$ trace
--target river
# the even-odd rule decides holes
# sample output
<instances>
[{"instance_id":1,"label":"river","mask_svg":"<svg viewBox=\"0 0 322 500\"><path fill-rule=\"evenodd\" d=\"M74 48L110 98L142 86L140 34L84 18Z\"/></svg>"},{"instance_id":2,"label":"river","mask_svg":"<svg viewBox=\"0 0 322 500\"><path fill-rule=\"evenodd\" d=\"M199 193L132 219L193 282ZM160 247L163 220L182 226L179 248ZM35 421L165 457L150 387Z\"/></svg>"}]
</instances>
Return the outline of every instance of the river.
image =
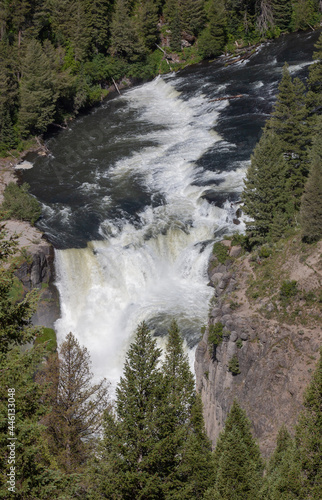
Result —
<instances>
[{"instance_id":1,"label":"river","mask_svg":"<svg viewBox=\"0 0 322 500\"><path fill-rule=\"evenodd\" d=\"M32 192L42 204L43 215L37 226L55 246L57 283L61 304L61 318L55 323L59 342L71 330L91 352L95 376L105 376L115 384L121 375L125 354L137 325L142 320L147 321L162 345L170 321L175 316L182 331L192 364L194 349L200 337L200 328L207 320L208 304L213 291L207 285L207 265L213 242L226 234L246 229L242 219L235 225L236 210L250 156L273 105L284 62L288 62L291 74L305 79L319 32L309 32L289 35L258 47L257 52L248 60L226 66L221 59L191 67L176 73L160 76L150 82L127 90L72 122L68 129L54 135L46 142L50 153L47 157L32 157L34 168L24 172L23 180L30 184ZM212 101L217 98L242 94L242 99Z\"/></svg>"}]
</instances>

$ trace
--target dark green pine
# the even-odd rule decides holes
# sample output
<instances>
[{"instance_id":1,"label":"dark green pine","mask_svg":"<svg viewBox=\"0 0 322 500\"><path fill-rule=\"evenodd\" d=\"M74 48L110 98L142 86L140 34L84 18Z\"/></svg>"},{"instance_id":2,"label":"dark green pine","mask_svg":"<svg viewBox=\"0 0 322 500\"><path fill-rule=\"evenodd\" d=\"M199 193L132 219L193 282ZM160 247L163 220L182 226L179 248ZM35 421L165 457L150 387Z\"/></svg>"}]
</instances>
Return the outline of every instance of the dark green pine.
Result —
<instances>
[{"instance_id":1,"label":"dark green pine","mask_svg":"<svg viewBox=\"0 0 322 500\"><path fill-rule=\"evenodd\" d=\"M221 54L224 48L227 38L226 28L227 26L227 17L224 2L220 1L221 2L213 2L210 7L208 14L208 18L209 20L206 28L202 32L198 40L198 45L201 55L205 58L215 57Z\"/></svg>"},{"instance_id":2,"label":"dark green pine","mask_svg":"<svg viewBox=\"0 0 322 500\"><path fill-rule=\"evenodd\" d=\"M18 123L22 136L26 137L31 134L39 134L45 131L48 125L52 122L55 111L55 104L58 96L53 88L54 73L49 60L43 50L40 43L36 40L32 40L28 43L23 64L23 76L20 86L20 108L18 116Z\"/></svg>"},{"instance_id":3,"label":"dark green pine","mask_svg":"<svg viewBox=\"0 0 322 500\"><path fill-rule=\"evenodd\" d=\"M251 164L247 171L244 190L242 194L245 213L253 219L251 222L247 222L247 232L252 243L261 243L265 241L270 237L276 237L281 236L287 225L288 220L287 199L285 191L285 180L284 176L285 166L285 160L283 156L282 144L278 136L266 128L251 157ZM278 228L275 229L276 221L278 221ZM280 234L276 234L277 229Z\"/></svg>"},{"instance_id":4,"label":"dark green pine","mask_svg":"<svg viewBox=\"0 0 322 500\"><path fill-rule=\"evenodd\" d=\"M291 0L273 0L273 9L274 23L282 32L286 32L290 30L290 27L292 15L292 4Z\"/></svg>"},{"instance_id":5,"label":"dark green pine","mask_svg":"<svg viewBox=\"0 0 322 500\"><path fill-rule=\"evenodd\" d=\"M242 498L246 500L252 500L259 499L259 491L262 485L263 464L258 446L251 433L249 421L244 410L241 409L235 399L225 423L224 431L220 435L214 453L215 473L214 498L225 498L225 500L239 500ZM208 491L208 498L210 498Z\"/></svg>"},{"instance_id":6,"label":"dark green pine","mask_svg":"<svg viewBox=\"0 0 322 500\"><path fill-rule=\"evenodd\" d=\"M302 236L305 241L310 242L316 241L322 238L322 137L321 132L314 137L312 148L309 155L310 161L310 173L304 189L304 193L301 200L300 218L301 224ZM322 128L322 117L319 115L317 123Z\"/></svg>"},{"instance_id":7,"label":"dark green pine","mask_svg":"<svg viewBox=\"0 0 322 500\"><path fill-rule=\"evenodd\" d=\"M264 484L261 493L261 497L264 500L280 500L281 498L289 500L299 498L300 486L300 472L299 465L295 459L295 443L284 425L279 431L277 438L276 447L272 456L269 461L264 479Z\"/></svg>"},{"instance_id":8,"label":"dark green pine","mask_svg":"<svg viewBox=\"0 0 322 500\"><path fill-rule=\"evenodd\" d=\"M299 208L300 199L308 173L307 154L307 150L310 145L311 139L311 132L307 122L308 111L307 111L304 92L305 88L302 82L297 77L293 81L289 72L287 63L283 69L283 75L278 90L279 90L273 112L266 126L278 136L282 144L283 154L286 161L285 176L287 189L291 197L295 211Z\"/></svg>"},{"instance_id":9,"label":"dark green pine","mask_svg":"<svg viewBox=\"0 0 322 500\"><path fill-rule=\"evenodd\" d=\"M322 34L321 34L315 46L316 50L313 54L313 64L310 65L309 70L309 75L307 83L308 87L307 98L307 106L309 110L310 114L310 120L314 119L318 115L322 115Z\"/></svg>"},{"instance_id":10,"label":"dark green pine","mask_svg":"<svg viewBox=\"0 0 322 500\"><path fill-rule=\"evenodd\" d=\"M158 366L161 352L156 346L156 342L152 337L146 324L142 323L137 330L135 341L130 346L124 366L124 372L116 390L115 415L107 414L105 418L105 429L102 447L102 459L94 466L93 485L93 498L101 498L131 500L135 498L149 498L154 499L163 498L161 492L161 482L158 475L159 455L155 451L156 445L160 439L160 423L162 384L162 376Z\"/></svg>"},{"instance_id":11,"label":"dark green pine","mask_svg":"<svg viewBox=\"0 0 322 500\"><path fill-rule=\"evenodd\" d=\"M304 409L301 414L296 429L296 459L300 466L302 486L300 498L309 498L315 500L321 499L322 483L322 408L321 404L322 400L322 349L320 349L320 357L311 381L304 395Z\"/></svg>"}]
</instances>

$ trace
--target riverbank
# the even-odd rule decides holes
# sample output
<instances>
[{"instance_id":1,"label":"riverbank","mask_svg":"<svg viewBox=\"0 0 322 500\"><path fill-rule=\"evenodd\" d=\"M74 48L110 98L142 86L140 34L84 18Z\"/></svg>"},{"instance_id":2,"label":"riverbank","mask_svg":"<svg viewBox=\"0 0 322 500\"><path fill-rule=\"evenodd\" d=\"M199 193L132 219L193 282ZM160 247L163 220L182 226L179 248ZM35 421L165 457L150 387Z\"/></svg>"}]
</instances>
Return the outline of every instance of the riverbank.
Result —
<instances>
[{"instance_id":1,"label":"riverbank","mask_svg":"<svg viewBox=\"0 0 322 500\"><path fill-rule=\"evenodd\" d=\"M55 277L54 266L54 250L51 244L44 238L43 233L26 221L11 219L2 221L3 229L6 233L7 238L15 237L17 242L17 251L12 260L12 264L15 269L15 275L20 281L23 295L32 289L37 288L39 291L39 301L36 313L32 319L33 324L53 328L55 321L59 318L60 314L59 299L58 292L54 284ZM11 182L18 182L18 171L16 167L22 162L24 157L30 150L21 153L18 158L8 158L0 160L0 205L3 201L3 194L6 186ZM40 145L37 150L34 146L31 151L37 151L42 154L42 146Z\"/></svg>"}]
</instances>

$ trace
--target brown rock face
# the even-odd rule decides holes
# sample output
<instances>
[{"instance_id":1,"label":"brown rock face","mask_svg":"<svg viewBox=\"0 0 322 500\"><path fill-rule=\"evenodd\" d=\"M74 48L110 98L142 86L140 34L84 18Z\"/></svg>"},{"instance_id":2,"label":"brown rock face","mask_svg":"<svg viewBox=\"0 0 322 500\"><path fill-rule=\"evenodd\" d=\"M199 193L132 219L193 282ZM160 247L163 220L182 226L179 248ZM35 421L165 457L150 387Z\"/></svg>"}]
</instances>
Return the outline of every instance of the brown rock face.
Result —
<instances>
[{"instance_id":1,"label":"brown rock face","mask_svg":"<svg viewBox=\"0 0 322 500\"><path fill-rule=\"evenodd\" d=\"M261 301L256 305L250 304L245 294L248 263L240 261L239 266L228 264L224 270L223 265L215 267L210 274L211 284L215 289L213 307L210 312L208 327L196 351L195 364L197 391L201 393L204 407L204 414L207 433L214 445L223 426L232 403L235 397L252 422L254 435L258 440L263 456L269 456L275 447L277 432L283 423L292 432L302 406L303 392L309 381L317 359L322 338L321 330L316 323L304 326L297 324L285 324L273 318L269 319L262 314L263 309L270 311L270 302ZM209 326L220 322L224 326L222 342L215 348L208 343ZM232 374L229 370L229 362L236 355L238 359L240 374ZM236 308L236 295L242 303Z\"/></svg>"}]
</instances>

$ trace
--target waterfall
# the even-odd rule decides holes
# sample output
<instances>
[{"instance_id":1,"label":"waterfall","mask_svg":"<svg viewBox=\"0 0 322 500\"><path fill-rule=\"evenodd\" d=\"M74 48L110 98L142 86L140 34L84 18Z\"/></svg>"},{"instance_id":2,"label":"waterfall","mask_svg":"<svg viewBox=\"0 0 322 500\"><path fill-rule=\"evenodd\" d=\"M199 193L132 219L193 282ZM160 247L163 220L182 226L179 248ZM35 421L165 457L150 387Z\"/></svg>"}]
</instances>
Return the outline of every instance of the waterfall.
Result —
<instances>
[{"instance_id":1,"label":"waterfall","mask_svg":"<svg viewBox=\"0 0 322 500\"><path fill-rule=\"evenodd\" d=\"M94 192L105 179L110 187L109 196L101 197L101 214L113 205L113 196L126 198L134 181L139 184L142 191L151 193L151 204L145 206L132 217L125 212L113 217L103 217L98 230L102 239L89 242L85 249L56 250L57 285L60 293L62 317L56 323L59 343L70 330L90 350L95 376L105 376L115 385L121 374L125 356L137 325L145 319L162 343L171 319L176 318L183 333L188 351L194 348L200 337L200 328L207 318L208 303L212 293L207 284L207 265L216 231L232 232L234 211L228 201L220 208L205 200L205 194L240 190L246 164L241 164L235 171L223 173L205 170L197 161L222 138L213 130L220 110L227 106L227 102L211 103L201 91L185 101L170 82L159 77L151 82L130 90L120 98L127 106L120 108L119 113L129 109L136 112L140 123L151 124L151 128L142 135L138 125L116 140L120 143L135 139L137 143L149 141L149 145L120 158L105 169L92 172L92 179L81 184L80 188Z\"/></svg>"}]
</instances>

